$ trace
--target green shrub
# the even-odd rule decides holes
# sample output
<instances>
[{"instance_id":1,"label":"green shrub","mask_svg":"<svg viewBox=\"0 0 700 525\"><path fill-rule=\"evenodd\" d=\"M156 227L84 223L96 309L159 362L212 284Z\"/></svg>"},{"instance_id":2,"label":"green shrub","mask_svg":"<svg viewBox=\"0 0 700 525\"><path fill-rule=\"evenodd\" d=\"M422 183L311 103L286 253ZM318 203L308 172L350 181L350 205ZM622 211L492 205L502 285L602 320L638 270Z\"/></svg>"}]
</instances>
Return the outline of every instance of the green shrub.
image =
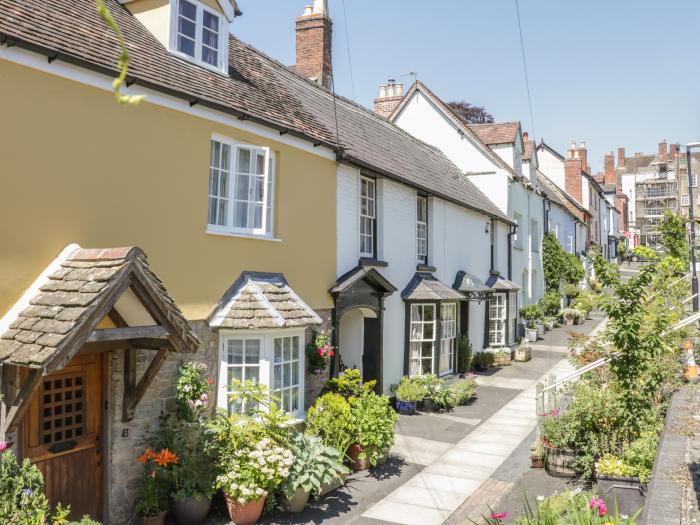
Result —
<instances>
[{"instance_id":1,"label":"green shrub","mask_svg":"<svg viewBox=\"0 0 700 525\"><path fill-rule=\"evenodd\" d=\"M71 522L67 525L101 525L101 523L90 518L90 516L86 515L87 516L83 516L81 520L77 522Z\"/></svg>"},{"instance_id":2,"label":"green shrub","mask_svg":"<svg viewBox=\"0 0 700 525\"><path fill-rule=\"evenodd\" d=\"M459 340L457 362L457 369L458 373L463 373L467 372L471 369L473 357L473 349L472 344L467 335L463 335Z\"/></svg>"},{"instance_id":3,"label":"green shrub","mask_svg":"<svg viewBox=\"0 0 700 525\"><path fill-rule=\"evenodd\" d=\"M363 383L361 372L357 369L347 369L337 377L330 379L324 386L321 392L322 394L331 393L336 393L347 399L351 397L359 396L374 390L376 384L375 380L370 381Z\"/></svg>"},{"instance_id":4,"label":"green shrub","mask_svg":"<svg viewBox=\"0 0 700 525\"><path fill-rule=\"evenodd\" d=\"M485 367L490 367L494 365L495 361L495 355L491 352L483 351L475 354L473 361L475 365Z\"/></svg>"},{"instance_id":5,"label":"green shrub","mask_svg":"<svg viewBox=\"0 0 700 525\"><path fill-rule=\"evenodd\" d=\"M398 419L397 415L390 405L388 397L376 395L373 391L360 396L350 398L350 417L352 442L360 445L366 449L359 459L368 458L373 466L377 464L378 460L383 457L394 441L394 426Z\"/></svg>"},{"instance_id":6,"label":"green shrub","mask_svg":"<svg viewBox=\"0 0 700 525\"><path fill-rule=\"evenodd\" d=\"M348 401L340 395L335 393L327 393L318 398L312 407L308 410L306 422L306 432L320 437L325 445L335 448L344 457L348 448L353 441L353 425L351 419L351 407Z\"/></svg>"},{"instance_id":7,"label":"green shrub","mask_svg":"<svg viewBox=\"0 0 700 525\"><path fill-rule=\"evenodd\" d=\"M477 384L475 380L471 379L465 379L461 380L458 380L450 384L448 387L451 392L454 399L455 405L461 405L465 404L475 395L477 388Z\"/></svg>"},{"instance_id":8,"label":"green shrub","mask_svg":"<svg viewBox=\"0 0 700 525\"><path fill-rule=\"evenodd\" d=\"M563 289L563 293L566 298L570 300L574 299L578 297L581 291L577 285L573 284L566 284Z\"/></svg>"},{"instance_id":9,"label":"green shrub","mask_svg":"<svg viewBox=\"0 0 700 525\"><path fill-rule=\"evenodd\" d=\"M659 259L657 252L647 246L641 245L636 247L632 250L632 254L642 259L650 261L655 261Z\"/></svg>"},{"instance_id":10,"label":"green shrub","mask_svg":"<svg viewBox=\"0 0 700 525\"><path fill-rule=\"evenodd\" d=\"M545 317L556 317L558 314L561 307L561 299L558 291L550 291L545 294L541 299L539 303L540 308L542 312Z\"/></svg>"},{"instance_id":11,"label":"green shrub","mask_svg":"<svg viewBox=\"0 0 700 525\"><path fill-rule=\"evenodd\" d=\"M531 304L522 307L520 311L520 315L526 322L529 327L534 328L538 321L543 318L543 314L542 310L538 304Z\"/></svg>"},{"instance_id":12,"label":"green shrub","mask_svg":"<svg viewBox=\"0 0 700 525\"><path fill-rule=\"evenodd\" d=\"M396 389L396 396L398 400L406 402L417 402L422 400L426 395L426 390L424 386L404 375Z\"/></svg>"},{"instance_id":13,"label":"green shrub","mask_svg":"<svg viewBox=\"0 0 700 525\"><path fill-rule=\"evenodd\" d=\"M412 380L423 388L425 392L424 398L429 400L436 406L441 409L448 409L454 407L454 400L450 392L445 389L443 380L433 374L426 374L426 375L414 377Z\"/></svg>"}]
</instances>

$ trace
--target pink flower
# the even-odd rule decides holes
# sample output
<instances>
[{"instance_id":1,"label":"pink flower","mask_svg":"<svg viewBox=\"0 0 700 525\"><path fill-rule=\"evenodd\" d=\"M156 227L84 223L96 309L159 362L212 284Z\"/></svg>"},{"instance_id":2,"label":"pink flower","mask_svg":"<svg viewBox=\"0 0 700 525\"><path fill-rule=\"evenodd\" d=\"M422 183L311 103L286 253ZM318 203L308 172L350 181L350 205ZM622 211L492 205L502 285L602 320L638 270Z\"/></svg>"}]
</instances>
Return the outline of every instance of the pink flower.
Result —
<instances>
[{"instance_id":1,"label":"pink flower","mask_svg":"<svg viewBox=\"0 0 700 525\"><path fill-rule=\"evenodd\" d=\"M319 347L318 349L317 347L317 351L319 355L323 357L324 353L324 349Z\"/></svg>"},{"instance_id":2,"label":"pink flower","mask_svg":"<svg viewBox=\"0 0 700 525\"><path fill-rule=\"evenodd\" d=\"M191 408L195 406L195 402L191 399L188 399L187 402L188 406Z\"/></svg>"},{"instance_id":3,"label":"pink flower","mask_svg":"<svg viewBox=\"0 0 700 525\"><path fill-rule=\"evenodd\" d=\"M213 385L214 384L214 380L210 378L207 381L207 382L209 385Z\"/></svg>"},{"instance_id":4,"label":"pink flower","mask_svg":"<svg viewBox=\"0 0 700 525\"><path fill-rule=\"evenodd\" d=\"M556 417L558 417L560 414L560 409L556 408L552 410L551 415L551 416Z\"/></svg>"},{"instance_id":5,"label":"pink flower","mask_svg":"<svg viewBox=\"0 0 700 525\"><path fill-rule=\"evenodd\" d=\"M201 400L205 402L208 401L208 395L207 393L203 393L200 397Z\"/></svg>"},{"instance_id":6,"label":"pink flower","mask_svg":"<svg viewBox=\"0 0 700 525\"><path fill-rule=\"evenodd\" d=\"M5 451L8 447L8 443L5 441L0 441L0 452L1 452Z\"/></svg>"},{"instance_id":7,"label":"pink flower","mask_svg":"<svg viewBox=\"0 0 700 525\"><path fill-rule=\"evenodd\" d=\"M607 510L606 505L604 500L600 499L592 498L589 503L590 510L596 510L599 517L605 516L607 514Z\"/></svg>"},{"instance_id":8,"label":"pink flower","mask_svg":"<svg viewBox=\"0 0 700 525\"><path fill-rule=\"evenodd\" d=\"M500 521L506 519L508 512L498 513L495 512L491 514L491 519L498 520Z\"/></svg>"}]
</instances>

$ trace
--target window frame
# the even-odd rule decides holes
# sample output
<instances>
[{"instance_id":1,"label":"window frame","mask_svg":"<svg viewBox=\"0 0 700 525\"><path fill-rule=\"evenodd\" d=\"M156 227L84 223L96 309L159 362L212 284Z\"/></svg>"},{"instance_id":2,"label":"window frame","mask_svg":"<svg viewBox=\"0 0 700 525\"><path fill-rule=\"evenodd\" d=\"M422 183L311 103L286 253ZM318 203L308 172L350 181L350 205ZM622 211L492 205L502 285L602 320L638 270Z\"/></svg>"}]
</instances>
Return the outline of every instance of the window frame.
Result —
<instances>
[{"instance_id":1,"label":"window frame","mask_svg":"<svg viewBox=\"0 0 700 525\"><path fill-rule=\"evenodd\" d=\"M699 187L698 186L698 181L697 174L695 173L691 173L691 178L690 183L691 181L690 187L695 188Z\"/></svg>"},{"instance_id":2,"label":"window frame","mask_svg":"<svg viewBox=\"0 0 700 525\"><path fill-rule=\"evenodd\" d=\"M304 402L306 364L305 359L306 328L286 328L284 329L260 330L223 330L219 331L218 377L216 393L217 397L216 403L218 407L228 411L227 387L228 383L228 370L230 366L227 360L228 341L240 339L246 340L255 339L260 340L259 383L267 386L273 393L274 383L274 345L275 339L287 337L298 337L299 343L299 383L290 387L299 387L298 409L290 415L299 421L305 418Z\"/></svg>"},{"instance_id":3,"label":"window frame","mask_svg":"<svg viewBox=\"0 0 700 525\"><path fill-rule=\"evenodd\" d=\"M513 248L521 250L524 248L523 235L523 215L514 211L514 220L516 223L516 231L514 235L514 241Z\"/></svg>"},{"instance_id":4,"label":"window frame","mask_svg":"<svg viewBox=\"0 0 700 525\"><path fill-rule=\"evenodd\" d=\"M408 313L409 313L408 324L408 369L407 374L411 377L416 377L424 375L422 371L422 362L429 358L424 357L421 348L419 357L415 358L411 358L411 349L412 343L432 343L431 358L430 356L431 365L431 369L430 373L435 373L436 355L436 343L438 340L438 318L439 307L438 303L430 302L416 302L409 304ZM423 314L420 321L413 321L413 309L417 307L421 307L423 313L427 307L432 308L433 312L433 317L432 321L425 321L425 316ZM432 339L424 339L424 325L433 323L433 332ZM421 323L421 339L413 339L413 323ZM419 360L421 372L418 374L411 373L411 363L416 360Z\"/></svg>"},{"instance_id":5,"label":"window frame","mask_svg":"<svg viewBox=\"0 0 700 525\"><path fill-rule=\"evenodd\" d=\"M416 197L416 262L420 265L428 265L429 257L429 200L427 195L417 194ZM420 220L419 208L421 204L422 201L424 204L425 215L424 220ZM423 241L424 249L424 253L421 253L421 241ZM424 234L424 238L421 240L421 227L423 228Z\"/></svg>"},{"instance_id":6,"label":"window frame","mask_svg":"<svg viewBox=\"0 0 700 525\"><path fill-rule=\"evenodd\" d=\"M360 257L373 259L377 258L377 179L368 176L360 175L358 183L358 248ZM373 201L373 216L363 214L363 200ZM363 183L365 181L373 187L373 197L364 197L362 193ZM371 236L372 252L363 251L363 237ZM363 219L368 219L372 221L372 231L369 233L363 233Z\"/></svg>"},{"instance_id":7,"label":"window frame","mask_svg":"<svg viewBox=\"0 0 700 525\"><path fill-rule=\"evenodd\" d=\"M506 300L507 322L506 340L507 340L509 345L515 343L517 330L518 314L517 292L512 291L507 294Z\"/></svg>"},{"instance_id":8,"label":"window frame","mask_svg":"<svg viewBox=\"0 0 700 525\"><path fill-rule=\"evenodd\" d=\"M689 207L690 205L690 198L689 194L681 194L681 200L680 205Z\"/></svg>"},{"instance_id":9,"label":"window frame","mask_svg":"<svg viewBox=\"0 0 700 525\"><path fill-rule=\"evenodd\" d=\"M455 361L455 357L457 353L457 343L459 326L458 319L458 306L457 302L446 302L439 302L440 317L439 318L440 323L439 342L438 375L442 376L454 374ZM442 357L443 345L447 342L450 348L448 353L449 357L447 366L443 369L444 364ZM454 315L452 319L444 319L443 310L449 308L453 309ZM452 337L444 337L448 327L447 323L453 324ZM436 368L434 363L433 368Z\"/></svg>"},{"instance_id":10,"label":"window frame","mask_svg":"<svg viewBox=\"0 0 700 525\"><path fill-rule=\"evenodd\" d=\"M170 18L169 51L173 54L197 65L222 74L228 74L228 22L224 13L215 10L198 0L185 0L196 7L195 36L195 56L193 57L178 49L178 42L179 26L178 21L180 0L170 0ZM202 35L204 24L203 20L205 11L218 18L218 58L216 66L202 60L202 46L204 46Z\"/></svg>"},{"instance_id":11,"label":"window frame","mask_svg":"<svg viewBox=\"0 0 700 525\"><path fill-rule=\"evenodd\" d=\"M488 340L487 338L488 347L493 348L507 346L507 332L508 314L507 310L508 302L507 292L497 292L492 294L488 302L487 331ZM499 318L492 317L492 309L494 306L492 304L497 297L503 300L503 305L496 305L495 308L503 308L503 315ZM501 321L500 337L499 341L492 342L491 339L492 332L496 332L492 327L492 321Z\"/></svg>"},{"instance_id":12,"label":"window frame","mask_svg":"<svg viewBox=\"0 0 700 525\"><path fill-rule=\"evenodd\" d=\"M210 140L210 158L207 205L207 232L211 233L237 235L259 238L274 239L274 228L276 187L276 156L269 146L254 145L237 141L221 135L213 134ZM239 153L241 149L251 150L251 168L253 161L253 157L256 151L265 151L265 172L263 176L263 196L261 216L261 226L257 228L234 226L236 209L236 202L244 202L236 198L236 189L237 179L239 175L237 167ZM216 169L211 165L211 152L214 142L229 146L230 156L228 164L228 194L226 198L228 205L226 213L226 223L222 225L210 223L210 199L214 197L210 194L212 169ZM246 201L249 206L256 201ZM255 176L251 172L248 177ZM217 199L223 199L219 195Z\"/></svg>"}]
</instances>

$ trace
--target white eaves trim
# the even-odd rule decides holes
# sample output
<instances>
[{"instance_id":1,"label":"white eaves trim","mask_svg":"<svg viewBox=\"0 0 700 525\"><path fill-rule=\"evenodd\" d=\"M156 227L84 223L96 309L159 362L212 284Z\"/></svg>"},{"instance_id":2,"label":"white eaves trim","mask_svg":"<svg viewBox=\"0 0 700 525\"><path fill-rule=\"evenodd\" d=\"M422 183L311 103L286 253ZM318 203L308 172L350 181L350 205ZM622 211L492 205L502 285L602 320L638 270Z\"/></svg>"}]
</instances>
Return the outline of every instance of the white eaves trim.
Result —
<instances>
[{"instance_id":1,"label":"white eaves trim","mask_svg":"<svg viewBox=\"0 0 700 525\"><path fill-rule=\"evenodd\" d=\"M122 92L127 95L146 95L145 102L221 124L245 132L252 133L270 140L310 153L328 160L336 161L336 154L330 149L323 146L314 147L312 143L303 139L288 134L280 135L278 131L269 128L264 125L249 121L244 121L221 112L198 105L191 107L187 101L136 85L130 88L123 86ZM91 71L85 68L62 62L60 58L49 64L45 56L16 47L10 47L0 46L0 59L63 78L106 91L112 91L112 77Z\"/></svg>"},{"instance_id":2,"label":"white eaves trim","mask_svg":"<svg viewBox=\"0 0 700 525\"><path fill-rule=\"evenodd\" d=\"M5 333L9 328L12 323L18 319L20 313L30 306L31 299L37 296L42 286L48 282L50 276L56 272L60 267L62 263L69 259L75 252L81 248L78 244L73 243L66 246L60 253L42 272L22 295L18 301L0 318L0 335Z\"/></svg>"}]
</instances>

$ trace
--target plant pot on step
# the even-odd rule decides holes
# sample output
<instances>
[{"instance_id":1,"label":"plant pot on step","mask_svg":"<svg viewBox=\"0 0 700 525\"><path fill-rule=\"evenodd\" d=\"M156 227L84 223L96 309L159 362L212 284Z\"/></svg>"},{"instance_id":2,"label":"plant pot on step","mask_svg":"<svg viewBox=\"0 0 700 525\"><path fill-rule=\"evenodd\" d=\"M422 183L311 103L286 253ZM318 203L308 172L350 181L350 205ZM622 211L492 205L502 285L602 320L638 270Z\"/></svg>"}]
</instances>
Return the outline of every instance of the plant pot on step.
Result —
<instances>
[{"instance_id":1,"label":"plant pot on step","mask_svg":"<svg viewBox=\"0 0 700 525\"><path fill-rule=\"evenodd\" d=\"M545 461L543 457L539 455L535 454L530 455L531 468L536 469L541 469L545 467Z\"/></svg>"},{"instance_id":2,"label":"plant pot on step","mask_svg":"<svg viewBox=\"0 0 700 525\"><path fill-rule=\"evenodd\" d=\"M537 326L537 335L540 336L544 336L545 334L545 325L542 323L538 323Z\"/></svg>"},{"instance_id":3,"label":"plant pot on step","mask_svg":"<svg viewBox=\"0 0 700 525\"><path fill-rule=\"evenodd\" d=\"M266 499L266 495L256 500L249 501L242 504L235 500L233 500L225 493L225 498L228 509L229 515L235 525L252 525L256 523L262 514Z\"/></svg>"},{"instance_id":4,"label":"plant pot on step","mask_svg":"<svg viewBox=\"0 0 700 525\"><path fill-rule=\"evenodd\" d=\"M204 521L208 514L211 506L211 498L201 495L198 497L190 497L180 500L173 500L171 506L172 516L179 525L198 525Z\"/></svg>"},{"instance_id":5,"label":"plant pot on step","mask_svg":"<svg viewBox=\"0 0 700 525\"><path fill-rule=\"evenodd\" d=\"M395 404L397 411L401 414L407 415L411 415L415 414L417 402L407 401L402 401L397 399Z\"/></svg>"},{"instance_id":6,"label":"plant pot on step","mask_svg":"<svg viewBox=\"0 0 700 525\"><path fill-rule=\"evenodd\" d=\"M344 485L348 474L341 474L339 477L327 483L322 484L320 490L319 497L322 497L331 492L338 489Z\"/></svg>"},{"instance_id":7,"label":"plant pot on step","mask_svg":"<svg viewBox=\"0 0 700 525\"><path fill-rule=\"evenodd\" d=\"M520 362L528 362L531 358L531 348L528 346L520 346L515 348L515 361Z\"/></svg>"},{"instance_id":8,"label":"plant pot on step","mask_svg":"<svg viewBox=\"0 0 700 525\"><path fill-rule=\"evenodd\" d=\"M622 477L613 477L605 475L596 475L597 488L597 492L600 497L605 500L609 509L614 509L617 501L617 508L619 513L631 516L637 513L638 510L644 506L646 497L646 484L641 484L638 478Z\"/></svg>"},{"instance_id":9,"label":"plant pot on step","mask_svg":"<svg viewBox=\"0 0 700 525\"><path fill-rule=\"evenodd\" d=\"M142 525L164 525L166 512L165 514L164 510L160 515L156 516L147 517L142 515Z\"/></svg>"},{"instance_id":10,"label":"plant pot on step","mask_svg":"<svg viewBox=\"0 0 700 525\"><path fill-rule=\"evenodd\" d=\"M571 478L575 477L575 472L571 467L571 462L575 455L573 451L568 449L559 449L553 448L551 449L547 449L545 456L545 469L550 476L564 478Z\"/></svg>"},{"instance_id":11,"label":"plant pot on step","mask_svg":"<svg viewBox=\"0 0 700 525\"><path fill-rule=\"evenodd\" d=\"M536 329L526 328L525 331L525 336L529 342L536 342L537 340L537 331Z\"/></svg>"},{"instance_id":12,"label":"plant pot on step","mask_svg":"<svg viewBox=\"0 0 700 525\"><path fill-rule=\"evenodd\" d=\"M495 365L501 367L506 366L510 366L512 363L512 354L509 352L495 352Z\"/></svg>"},{"instance_id":13,"label":"plant pot on step","mask_svg":"<svg viewBox=\"0 0 700 525\"><path fill-rule=\"evenodd\" d=\"M293 513L297 513L302 511L305 507L309 499L310 492L306 490L301 486L296 489L294 494L290 500L285 496L282 497L282 504L284 508L287 512Z\"/></svg>"},{"instance_id":14,"label":"plant pot on step","mask_svg":"<svg viewBox=\"0 0 700 525\"><path fill-rule=\"evenodd\" d=\"M368 470L370 467L370 461L366 450L363 446L358 444L354 444L349 447L348 452L348 456L350 465L353 470L357 472L359 471ZM360 457L364 455L364 458Z\"/></svg>"}]
</instances>

